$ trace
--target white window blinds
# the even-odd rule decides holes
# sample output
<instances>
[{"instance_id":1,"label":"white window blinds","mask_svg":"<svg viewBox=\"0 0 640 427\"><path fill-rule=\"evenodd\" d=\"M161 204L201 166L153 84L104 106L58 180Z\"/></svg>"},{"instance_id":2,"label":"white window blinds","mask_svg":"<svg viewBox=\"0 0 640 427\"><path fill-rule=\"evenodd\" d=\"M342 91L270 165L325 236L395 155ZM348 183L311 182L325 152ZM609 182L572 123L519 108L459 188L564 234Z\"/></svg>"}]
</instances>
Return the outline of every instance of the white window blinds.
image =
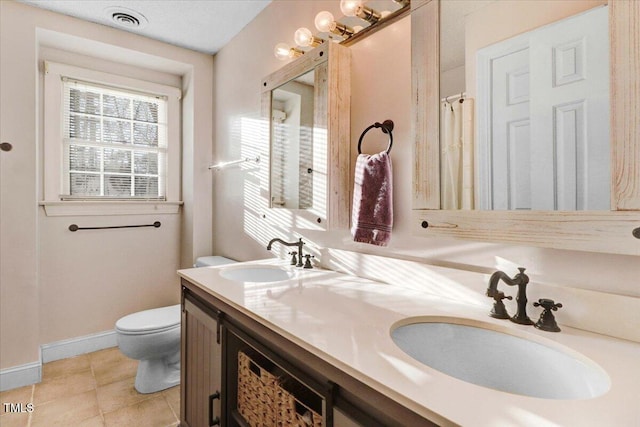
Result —
<instances>
[{"instance_id":1,"label":"white window blinds","mask_svg":"<svg viewBox=\"0 0 640 427\"><path fill-rule=\"evenodd\" d=\"M113 199L143 199L164 200L166 192L167 148L167 102L165 97L139 93L101 85L63 78L64 103L63 108L63 156L63 199L76 199L106 198Z\"/></svg>"}]
</instances>

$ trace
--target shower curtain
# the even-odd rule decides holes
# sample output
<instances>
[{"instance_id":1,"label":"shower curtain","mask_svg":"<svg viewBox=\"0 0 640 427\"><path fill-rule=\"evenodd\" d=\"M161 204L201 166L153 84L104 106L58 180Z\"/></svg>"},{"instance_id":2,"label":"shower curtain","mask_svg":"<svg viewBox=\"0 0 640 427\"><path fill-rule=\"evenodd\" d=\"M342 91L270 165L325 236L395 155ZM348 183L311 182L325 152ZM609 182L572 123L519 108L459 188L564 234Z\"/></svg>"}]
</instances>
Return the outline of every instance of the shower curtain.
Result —
<instances>
[{"instance_id":1,"label":"shower curtain","mask_svg":"<svg viewBox=\"0 0 640 427\"><path fill-rule=\"evenodd\" d=\"M474 100L469 98L463 98L463 102L456 100L452 102L445 101L441 102L441 203L442 209L474 209Z\"/></svg>"}]
</instances>

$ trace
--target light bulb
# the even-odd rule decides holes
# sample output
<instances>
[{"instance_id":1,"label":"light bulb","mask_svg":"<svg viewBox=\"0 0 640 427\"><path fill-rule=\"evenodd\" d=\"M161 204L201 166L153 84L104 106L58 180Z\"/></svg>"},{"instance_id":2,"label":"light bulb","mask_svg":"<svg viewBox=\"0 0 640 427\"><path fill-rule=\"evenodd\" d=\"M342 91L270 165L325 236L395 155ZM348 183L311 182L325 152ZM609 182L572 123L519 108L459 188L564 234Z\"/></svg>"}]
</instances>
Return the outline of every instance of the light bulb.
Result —
<instances>
[{"instance_id":1,"label":"light bulb","mask_svg":"<svg viewBox=\"0 0 640 427\"><path fill-rule=\"evenodd\" d=\"M381 17L380 13L368 7L364 6L364 0L341 0L340 5L341 10L345 16L354 16L359 18L372 24L376 23Z\"/></svg>"},{"instance_id":2,"label":"light bulb","mask_svg":"<svg viewBox=\"0 0 640 427\"><path fill-rule=\"evenodd\" d=\"M283 60L289 59L291 56L291 48L285 43L279 43L275 46L274 50L274 54L278 59Z\"/></svg>"},{"instance_id":3,"label":"light bulb","mask_svg":"<svg viewBox=\"0 0 640 427\"><path fill-rule=\"evenodd\" d=\"M363 3L362 0L341 0L340 4L340 8L342 12L345 16L354 16L358 13L358 9L361 8Z\"/></svg>"},{"instance_id":4,"label":"light bulb","mask_svg":"<svg viewBox=\"0 0 640 427\"><path fill-rule=\"evenodd\" d=\"M326 11L321 11L316 15L315 20L315 25L319 32L330 32L334 26L334 17L330 12Z\"/></svg>"},{"instance_id":5,"label":"light bulb","mask_svg":"<svg viewBox=\"0 0 640 427\"><path fill-rule=\"evenodd\" d=\"M310 30L301 26L294 34L294 38L296 45L306 47L311 46L312 42L313 36Z\"/></svg>"}]
</instances>

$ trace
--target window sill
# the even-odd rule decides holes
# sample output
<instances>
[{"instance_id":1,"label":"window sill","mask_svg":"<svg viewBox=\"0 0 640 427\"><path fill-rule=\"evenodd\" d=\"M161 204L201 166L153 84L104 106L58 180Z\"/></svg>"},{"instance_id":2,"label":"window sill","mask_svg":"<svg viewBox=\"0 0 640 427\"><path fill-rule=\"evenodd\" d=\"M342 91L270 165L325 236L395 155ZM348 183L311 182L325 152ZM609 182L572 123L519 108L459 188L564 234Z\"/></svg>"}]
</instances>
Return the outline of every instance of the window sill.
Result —
<instances>
[{"instance_id":1,"label":"window sill","mask_svg":"<svg viewBox=\"0 0 640 427\"><path fill-rule=\"evenodd\" d=\"M150 201L42 201L38 204L44 207L46 216L93 216L126 215L175 214L179 213L182 202Z\"/></svg>"}]
</instances>

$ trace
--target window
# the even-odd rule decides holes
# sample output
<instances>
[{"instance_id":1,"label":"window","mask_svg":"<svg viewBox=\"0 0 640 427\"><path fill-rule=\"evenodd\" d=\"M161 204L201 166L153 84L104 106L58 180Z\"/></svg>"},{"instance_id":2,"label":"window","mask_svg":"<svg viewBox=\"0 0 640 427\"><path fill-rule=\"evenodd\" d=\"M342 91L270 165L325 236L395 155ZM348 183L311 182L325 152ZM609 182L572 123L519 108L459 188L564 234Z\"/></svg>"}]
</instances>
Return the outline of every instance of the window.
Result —
<instances>
[{"instance_id":1,"label":"window","mask_svg":"<svg viewBox=\"0 0 640 427\"><path fill-rule=\"evenodd\" d=\"M162 85L61 64L46 62L45 67L44 108L44 132L45 201L179 201L180 128L179 89Z\"/></svg>"},{"instance_id":2,"label":"window","mask_svg":"<svg viewBox=\"0 0 640 427\"><path fill-rule=\"evenodd\" d=\"M93 197L165 199L165 187L167 139L166 98L135 93L64 78L63 131L63 198L88 198Z\"/></svg>"}]
</instances>

